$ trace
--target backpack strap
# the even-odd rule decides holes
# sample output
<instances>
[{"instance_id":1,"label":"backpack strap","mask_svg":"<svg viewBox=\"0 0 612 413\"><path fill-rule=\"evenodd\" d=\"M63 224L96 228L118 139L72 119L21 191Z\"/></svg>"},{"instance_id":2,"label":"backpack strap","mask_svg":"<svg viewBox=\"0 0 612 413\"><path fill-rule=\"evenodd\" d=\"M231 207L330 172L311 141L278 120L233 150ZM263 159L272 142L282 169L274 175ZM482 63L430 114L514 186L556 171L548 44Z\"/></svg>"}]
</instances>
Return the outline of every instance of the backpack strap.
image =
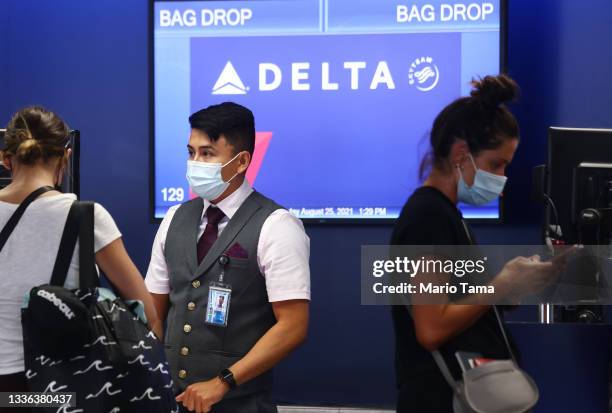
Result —
<instances>
[{"instance_id":1,"label":"backpack strap","mask_svg":"<svg viewBox=\"0 0 612 413\"><path fill-rule=\"evenodd\" d=\"M8 240L8 239L16 227L19 221L22 217L25 211L30 204L41 195L47 192L55 190L56 189L50 186L46 186L38 189L29 194L22 202L16 210L11 216L4 227L0 233L0 251L2 250Z\"/></svg>"}]
</instances>

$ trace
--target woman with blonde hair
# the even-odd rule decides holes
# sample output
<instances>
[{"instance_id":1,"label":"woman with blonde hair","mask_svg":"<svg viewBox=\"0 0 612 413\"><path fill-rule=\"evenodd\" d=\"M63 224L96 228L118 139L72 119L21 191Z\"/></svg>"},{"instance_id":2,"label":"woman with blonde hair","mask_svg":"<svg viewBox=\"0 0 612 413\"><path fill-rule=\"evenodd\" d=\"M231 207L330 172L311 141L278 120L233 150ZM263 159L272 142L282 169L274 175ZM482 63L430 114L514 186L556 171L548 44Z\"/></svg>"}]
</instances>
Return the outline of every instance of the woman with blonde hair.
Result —
<instances>
[{"instance_id":1,"label":"woman with blonde hair","mask_svg":"<svg viewBox=\"0 0 612 413\"><path fill-rule=\"evenodd\" d=\"M0 228L4 227L19 205L32 193L46 186L46 191L30 204L0 252L0 326L0 391L7 392L26 391L20 310L24 296L33 287L49 282L69 210L77 195L62 193L52 189L60 185L71 153L68 126L58 115L41 107L27 107L14 114L7 126L5 136L5 145L0 158L12 177L11 183L5 188L0 190ZM94 230L96 263L124 298L143 301L149 325L159 337L161 333L161 325L140 273L126 252L120 233L111 215L99 204L94 205ZM66 279L65 288L78 288L79 256L75 251Z\"/></svg>"}]
</instances>

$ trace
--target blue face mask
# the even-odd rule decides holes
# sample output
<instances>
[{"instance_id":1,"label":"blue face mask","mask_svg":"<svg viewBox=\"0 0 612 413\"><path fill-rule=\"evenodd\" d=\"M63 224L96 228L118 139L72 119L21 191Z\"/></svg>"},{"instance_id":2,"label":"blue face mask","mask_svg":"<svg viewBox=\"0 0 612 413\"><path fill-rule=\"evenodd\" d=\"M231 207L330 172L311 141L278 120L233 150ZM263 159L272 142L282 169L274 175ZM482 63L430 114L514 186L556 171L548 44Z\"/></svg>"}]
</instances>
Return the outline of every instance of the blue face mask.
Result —
<instances>
[{"instance_id":1,"label":"blue face mask","mask_svg":"<svg viewBox=\"0 0 612 413\"><path fill-rule=\"evenodd\" d=\"M229 186L230 182L239 174L237 173L231 178L227 182L223 180L221 172L222 168L236 159L238 154L225 164L217 163L211 163L187 160L187 172L186 176L190 186L194 193L206 200L210 201L214 200L224 193Z\"/></svg>"},{"instance_id":2,"label":"blue face mask","mask_svg":"<svg viewBox=\"0 0 612 413\"><path fill-rule=\"evenodd\" d=\"M477 168L470 153L470 158L475 169L474 183L471 187L466 184L461 173L459 166L457 168L460 178L458 184L458 200L465 203L477 206L490 203L500 195L506 183L507 177L490 173Z\"/></svg>"}]
</instances>

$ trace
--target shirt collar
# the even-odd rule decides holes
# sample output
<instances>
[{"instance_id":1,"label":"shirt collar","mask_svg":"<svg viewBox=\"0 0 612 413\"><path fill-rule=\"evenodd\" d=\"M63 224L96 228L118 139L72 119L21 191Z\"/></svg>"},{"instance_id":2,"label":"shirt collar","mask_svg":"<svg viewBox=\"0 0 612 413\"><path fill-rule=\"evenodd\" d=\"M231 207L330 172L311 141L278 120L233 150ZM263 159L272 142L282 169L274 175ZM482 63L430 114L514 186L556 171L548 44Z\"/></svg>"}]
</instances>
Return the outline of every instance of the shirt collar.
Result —
<instances>
[{"instance_id":1,"label":"shirt collar","mask_svg":"<svg viewBox=\"0 0 612 413\"><path fill-rule=\"evenodd\" d=\"M246 177L240 187L224 199L216 204L217 208L218 207L230 220L239 208L253 191L253 190ZM204 206L202 214L202 219L205 214L208 207L212 205L210 201L206 200L203 200Z\"/></svg>"}]
</instances>

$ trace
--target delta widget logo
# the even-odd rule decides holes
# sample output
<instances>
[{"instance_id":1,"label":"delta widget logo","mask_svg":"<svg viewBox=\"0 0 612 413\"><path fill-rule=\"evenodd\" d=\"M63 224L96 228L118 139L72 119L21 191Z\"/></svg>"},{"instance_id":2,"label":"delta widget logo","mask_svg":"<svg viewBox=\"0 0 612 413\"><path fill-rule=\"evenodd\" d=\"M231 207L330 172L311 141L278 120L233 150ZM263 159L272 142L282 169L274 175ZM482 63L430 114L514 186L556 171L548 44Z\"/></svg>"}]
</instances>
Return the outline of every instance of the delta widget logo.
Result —
<instances>
[{"instance_id":1,"label":"delta widget logo","mask_svg":"<svg viewBox=\"0 0 612 413\"><path fill-rule=\"evenodd\" d=\"M249 88L245 86L231 62L229 60L225 66L215 84L212 91L212 95L242 95L246 94Z\"/></svg>"}]
</instances>

